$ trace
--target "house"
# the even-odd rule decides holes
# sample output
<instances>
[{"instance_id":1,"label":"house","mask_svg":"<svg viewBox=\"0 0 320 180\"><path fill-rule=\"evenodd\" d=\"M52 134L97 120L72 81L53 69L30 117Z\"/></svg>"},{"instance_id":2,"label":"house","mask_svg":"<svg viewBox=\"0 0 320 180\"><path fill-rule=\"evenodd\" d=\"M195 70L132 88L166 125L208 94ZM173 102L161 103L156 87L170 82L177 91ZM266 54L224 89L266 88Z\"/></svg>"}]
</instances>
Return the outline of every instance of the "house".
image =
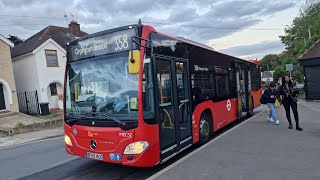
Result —
<instances>
[{"instance_id":1,"label":"house","mask_svg":"<svg viewBox=\"0 0 320 180\"><path fill-rule=\"evenodd\" d=\"M25 92L36 91L40 103L49 102L49 109L62 109L62 99L65 67L66 63L66 43L79 37L86 35L88 34L80 30L80 25L75 21L71 21L68 28L55 26L49 26L39 32L13 48L12 52L13 68L18 92Z\"/></svg>"},{"instance_id":2,"label":"house","mask_svg":"<svg viewBox=\"0 0 320 180\"><path fill-rule=\"evenodd\" d=\"M9 111L16 112L18 111L18 103L15 83L13 70L11 57L10 53L11 49L14 45L13 43L0 34L0 113Z\"/></svg>"},{"instance_id":3,"label":"house","mask_svg":"<svg viewBox=\"0 0 320 180\"><path fill-rule=\"evenodd\" d=\"M320 82L319 84L320 77L320 39L314 43L306 52L299 57L299 61L301 66L303 66L305 78L305 82L306 100L320 100Z\"/></svg>"}]
</instances>

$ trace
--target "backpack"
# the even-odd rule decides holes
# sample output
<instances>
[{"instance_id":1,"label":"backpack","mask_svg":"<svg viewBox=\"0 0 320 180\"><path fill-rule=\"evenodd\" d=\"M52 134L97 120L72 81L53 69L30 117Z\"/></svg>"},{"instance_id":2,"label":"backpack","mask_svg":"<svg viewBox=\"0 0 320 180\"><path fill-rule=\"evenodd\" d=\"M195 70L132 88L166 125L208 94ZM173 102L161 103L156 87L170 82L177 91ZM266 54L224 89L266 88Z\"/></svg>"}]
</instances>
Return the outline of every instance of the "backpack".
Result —
<instances>
[{"instance_id":1,"label":"backpack","mask_svg":"<svg viewBox=\"0 0 320 180\"><path fill-rule=\"evenodd\" d=\"M263 96L263 94L260 99L260 103L263 104L267 104L266 100Z\"/></svg>"}]
</instances>

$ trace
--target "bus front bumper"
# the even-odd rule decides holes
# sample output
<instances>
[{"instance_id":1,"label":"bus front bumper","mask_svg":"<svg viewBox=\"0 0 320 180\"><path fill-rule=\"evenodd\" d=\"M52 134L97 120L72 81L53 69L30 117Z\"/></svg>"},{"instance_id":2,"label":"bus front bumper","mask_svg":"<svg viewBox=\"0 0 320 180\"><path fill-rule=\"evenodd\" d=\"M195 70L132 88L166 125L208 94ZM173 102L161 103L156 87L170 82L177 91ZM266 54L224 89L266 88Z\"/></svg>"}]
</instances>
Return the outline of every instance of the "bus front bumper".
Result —
<instances>
[{"instance_id":1,"label":"bus front bumper","mask_svg":"<svg viewBox=\"0 0 320 180\"><path fill-rule=\"evenodd\" d=\"M120 164L127 166L144 167L152 167L156 165L160 162L159 153L159 149L158 151L155 145L149 144L147 148L140 154L124 154L125 148L115 148L115 150L102 151L98 151L91 149L84 148L78 145L77 142L69 137L70 142L66 136L65 139L66 145L65 143L67 153L85 158L97 160L111 163Z\"/></svg>"}]
</instances>

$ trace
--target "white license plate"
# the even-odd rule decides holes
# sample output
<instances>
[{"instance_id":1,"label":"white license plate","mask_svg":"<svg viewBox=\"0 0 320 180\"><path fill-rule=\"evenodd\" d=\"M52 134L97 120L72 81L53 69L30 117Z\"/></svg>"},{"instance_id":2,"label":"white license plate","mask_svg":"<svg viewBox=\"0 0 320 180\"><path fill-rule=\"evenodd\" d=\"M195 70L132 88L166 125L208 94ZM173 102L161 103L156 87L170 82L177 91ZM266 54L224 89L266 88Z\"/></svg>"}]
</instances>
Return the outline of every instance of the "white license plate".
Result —
<instances>
[{"instance_id":1,"label":"white license plate","mask_svg":"<svg viewBox=\"0 0 320 180\"><path fill-rule=\"evenodd\" d=\"M91 159L102 160L103 160L103 154L92 153L90 152L86 152L86 157Z\"/></svg>"}]
</instances>

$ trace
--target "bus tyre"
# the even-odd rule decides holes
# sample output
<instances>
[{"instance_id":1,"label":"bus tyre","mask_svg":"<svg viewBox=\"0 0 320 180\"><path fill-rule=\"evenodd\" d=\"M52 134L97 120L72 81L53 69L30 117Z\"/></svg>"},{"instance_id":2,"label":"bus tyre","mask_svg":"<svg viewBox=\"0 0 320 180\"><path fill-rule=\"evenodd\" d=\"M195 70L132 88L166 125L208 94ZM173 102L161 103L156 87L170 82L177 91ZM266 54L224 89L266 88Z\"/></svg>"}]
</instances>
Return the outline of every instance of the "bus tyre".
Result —
<instances>
[{"instance_id":1,"label":"bus tyre","mask_svg":"<svg viewBox=\"0 0 320 180\"><path fill-rule=\"evenodd\" d=\"M199 132L200 130L199 136L200 134L199 140L199 144L201 145L205 144L209 140L211 132L210 127L210 117L209 119L208 115L204 114L201 117L200 121L200 125L199 128L200 126Z\"/></svg>"}]
</instances>

